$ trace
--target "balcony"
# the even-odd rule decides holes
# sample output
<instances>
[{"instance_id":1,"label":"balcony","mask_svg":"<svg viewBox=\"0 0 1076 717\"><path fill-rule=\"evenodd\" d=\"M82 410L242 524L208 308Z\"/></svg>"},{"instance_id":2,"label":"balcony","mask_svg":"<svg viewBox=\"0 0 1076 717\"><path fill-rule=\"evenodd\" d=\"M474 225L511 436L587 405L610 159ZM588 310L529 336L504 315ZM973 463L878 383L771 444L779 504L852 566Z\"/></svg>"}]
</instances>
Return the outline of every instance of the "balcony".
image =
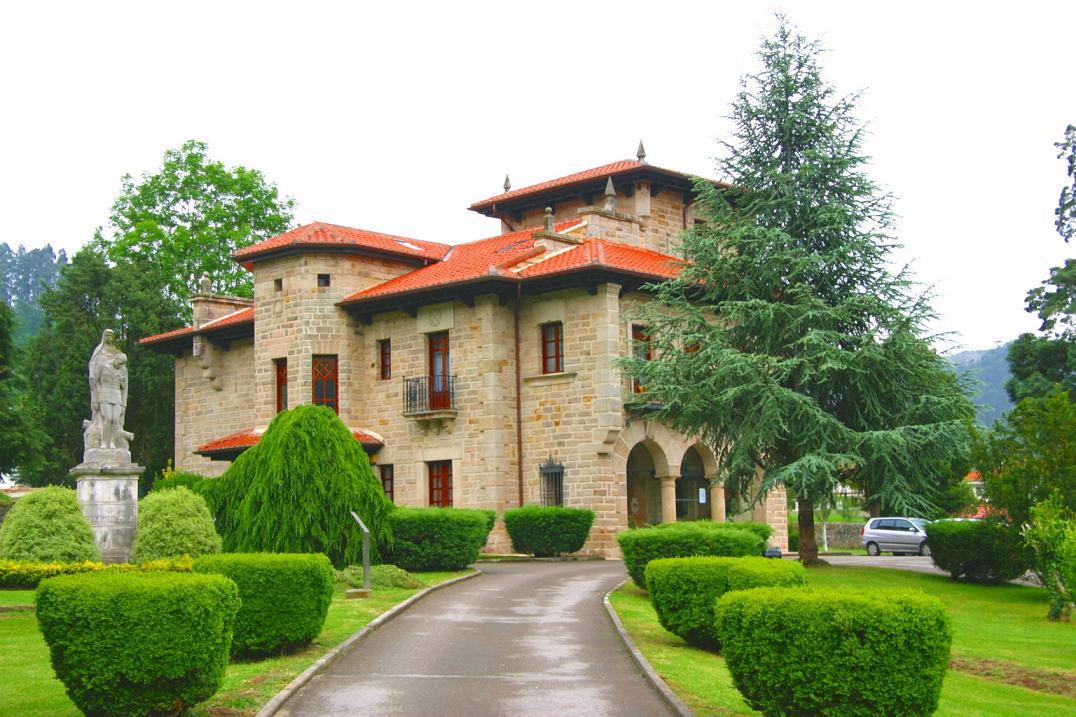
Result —
<instances>
[{"instance_id":1,"label":"balcony","mask_svg":"<svg viewBox=\"0 0 1076 717\"><path fill-rule=\"evenodd\" d=\"M425 376L404 379L404 416L416 419L427 433L431 428L438 434L447 421L457 418L458 410L456 396L457 376Z\"/></svg>"}]
</instances>

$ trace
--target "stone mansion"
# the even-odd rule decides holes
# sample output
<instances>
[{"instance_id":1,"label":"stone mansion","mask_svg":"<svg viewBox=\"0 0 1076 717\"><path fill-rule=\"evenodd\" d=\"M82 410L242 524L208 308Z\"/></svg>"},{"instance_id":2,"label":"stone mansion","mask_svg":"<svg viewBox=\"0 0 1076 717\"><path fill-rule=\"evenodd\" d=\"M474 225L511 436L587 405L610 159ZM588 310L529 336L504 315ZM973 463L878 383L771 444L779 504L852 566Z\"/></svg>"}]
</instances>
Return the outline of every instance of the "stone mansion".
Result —
<instances>
[{"instance_id":1,"label":"stone mansion","mask_svg":"<svg viewBox=\"0 0 1076 717\"><path fill-rule=\"evenodd\" d=\"M649 419L631 398L645 389L624 377L613 361L631 351L646 353L646 327L628 320L631 303L648 300L643 285L675 275L680 265L680 234L694 223L692 178L648 163L640 156L515 190L505 180L505 193L472 204L469 209L499 221L500 234L456 246L316 222L237 251L233 258L253 273L253 300L214 295L207 277L193 300L193 326L143 339L142 344L175 355L175 462L177 469L218 476L239 453L254 444L277 412L301 403L322 404L335 410L369 454L387 494L396 504L450 506L506 510L526 503L588 507L597 514L585 551L595 555L617 556L616 534L631 525L706 518L720 520L744 506L736 518L765 520L775 528L772 543L787 549L785 494L779 489L753 505L710 484L717 464L711 448ZM499 521L487 548L507 551L509 542Z\"/></svg>"}]
</instances>

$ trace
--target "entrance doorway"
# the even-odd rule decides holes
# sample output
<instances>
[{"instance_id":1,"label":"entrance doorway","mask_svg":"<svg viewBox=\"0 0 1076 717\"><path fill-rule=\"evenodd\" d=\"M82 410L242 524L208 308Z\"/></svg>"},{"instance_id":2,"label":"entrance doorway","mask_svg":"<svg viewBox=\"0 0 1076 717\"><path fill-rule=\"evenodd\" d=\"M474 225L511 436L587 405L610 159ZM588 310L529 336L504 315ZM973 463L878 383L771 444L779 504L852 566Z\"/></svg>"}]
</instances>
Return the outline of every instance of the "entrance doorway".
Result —
<instances>
[{"instance_id":1,"label":"entrance doorway","mask_svg":"<svg viewBox=\"0 0 1076 717\"><path fill-rule=\"evenodd\" d=\"M678 521L690 521L710 518L709 493L709 481L706 480L702 458L696 448L690 447L685 454L680 467L680 477L676 483L676 512Z\"/></svg>"},{"instance_id":2,"label":"entrance doorway","mask_svg":"<svg viewBox=\"0 0 1076 717\"><path fill-rule=\"evenodd\" d=\"M649 449L640 442L630 452L627 461L627 486L628 520L629 526L634 527L651 524L661 523L661 504L660 483L655 476L655 464Z\"/></svg>"}]
</instances>

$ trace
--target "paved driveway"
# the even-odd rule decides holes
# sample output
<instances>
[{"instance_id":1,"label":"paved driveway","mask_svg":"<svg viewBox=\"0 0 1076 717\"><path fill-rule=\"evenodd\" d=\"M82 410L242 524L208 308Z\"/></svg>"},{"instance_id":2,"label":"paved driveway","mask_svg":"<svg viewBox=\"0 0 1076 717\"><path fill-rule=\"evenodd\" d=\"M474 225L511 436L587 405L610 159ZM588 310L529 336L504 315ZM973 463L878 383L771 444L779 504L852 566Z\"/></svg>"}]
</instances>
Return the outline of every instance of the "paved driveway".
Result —
<instances>
[{"instance_id":1,"label":"paved driveway","mask_svg":"<svg viewBox=\"0 0 1076 717\"><path fill-rule=\"evenodd\" d=\"M481 568L484 575L433 593L375 632L304 686L277 714L292 717L301 715L514 716L586 717L671 714L670 710L642 675L612 627L602 605L602 596L627 576L620 561L552 563L484 563Z\"/></svg>"},{"instance_id":2,"label":"paved driveway","mask_svg":"<svg viewBox=\"0 0 1076 717\"><path fill-rule=\"evenodd\" d=\"M930 557L912 556L896 556L885 554L873 557L862 555L837 556L829 555L820 557L832 565L845 565L861 567L878 567L905 570L924 573L943 575L948 576L948 573L937 568L933 563Z\"/></svg>"}]
</instances>

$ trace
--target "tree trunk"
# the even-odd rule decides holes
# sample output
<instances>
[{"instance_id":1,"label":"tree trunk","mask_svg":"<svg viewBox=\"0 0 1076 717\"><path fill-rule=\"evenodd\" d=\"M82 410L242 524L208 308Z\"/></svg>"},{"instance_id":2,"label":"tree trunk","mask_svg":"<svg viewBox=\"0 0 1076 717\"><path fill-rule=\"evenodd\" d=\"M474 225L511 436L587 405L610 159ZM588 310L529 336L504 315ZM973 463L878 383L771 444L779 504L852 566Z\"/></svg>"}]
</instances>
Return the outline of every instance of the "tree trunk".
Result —
<instances>
[{"instance_id":1,"label":"tree trunk","mask_svg":"<svg viewBox=\"0 0 1076 717\"><path fill-rule=\"evenodd\" d=\"M818 558L818 547L815 539L814 524L814 506L811 500L801 497L797 499L799 539L799 552L800 562L805 566L814 566L827 564Z\"/></svg>"}]
</instances>

